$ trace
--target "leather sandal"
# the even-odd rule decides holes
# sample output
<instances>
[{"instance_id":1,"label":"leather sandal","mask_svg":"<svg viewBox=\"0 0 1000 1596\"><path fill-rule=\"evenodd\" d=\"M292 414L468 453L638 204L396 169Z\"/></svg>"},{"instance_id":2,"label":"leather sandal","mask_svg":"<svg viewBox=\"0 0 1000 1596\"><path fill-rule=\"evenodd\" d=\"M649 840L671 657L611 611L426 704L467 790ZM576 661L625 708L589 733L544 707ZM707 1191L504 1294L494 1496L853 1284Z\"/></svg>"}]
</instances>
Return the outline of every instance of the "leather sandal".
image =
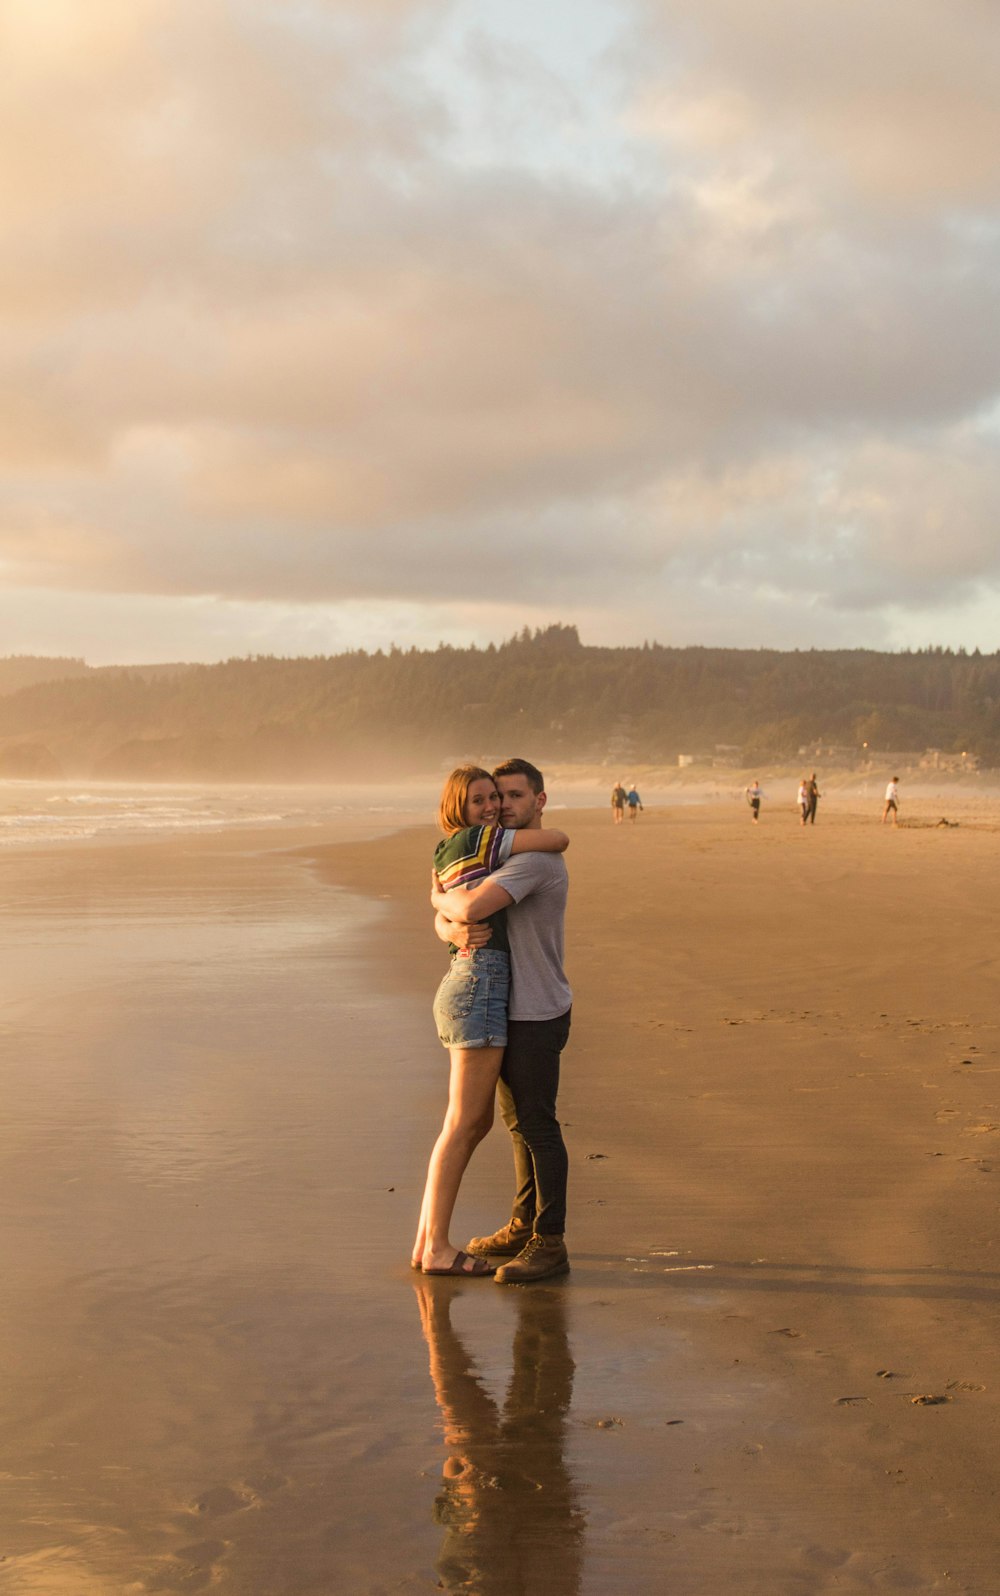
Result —
<instances>
[{"instance_id":1,"label":"leather sandal","mask_svg":"<svg viewBox=\"0 0 1000 1596\"><path fill-rule=\"evenodd\" d=\"M494 1267L485 1260L459 1249L451 1265L445 1268L422 1268L423 1275L431 1276L476 1277L490 1276L494 1275ZM471 1263L471 1268L465 1268L466 1263Z\"/></svg>"}]
</instances>

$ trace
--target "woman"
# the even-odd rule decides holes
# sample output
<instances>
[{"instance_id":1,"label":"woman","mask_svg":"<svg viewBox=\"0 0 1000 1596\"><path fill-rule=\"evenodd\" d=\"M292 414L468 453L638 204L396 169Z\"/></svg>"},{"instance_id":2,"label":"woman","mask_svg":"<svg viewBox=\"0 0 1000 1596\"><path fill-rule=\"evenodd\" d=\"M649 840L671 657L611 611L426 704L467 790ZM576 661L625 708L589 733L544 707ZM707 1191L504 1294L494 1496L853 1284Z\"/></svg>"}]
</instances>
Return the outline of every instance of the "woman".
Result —
<instances>
[{"instance_id":1,"label":"woman","mask_svg":"<svg viewBox=\"0 0 1000 1596\"><path fill-rule=\"evenodd\" d=\"M505 910L488 917L492 935L487 946L466 951L451 947L451 962L433 1003L439 1037L450 1053L449 1100L442 1129L432 1151L411 1264L426 1274L483 1276L494 1273L488 1262L454 1247L449 1238L449 1227L460 1183L474 1149L492 1127L495 1089L506 1043L510 969ZM499 867L511 854L528 850L563 851L570 841L563 832L545 829L504 830L497 823L501 802L491 774L480 767L466 766L454 770L446 781L439 808L439 821L445 836L435 851L435 869L444 890L476 883Z\"/></svg>"},{"instance_id":2,"label":"woman","mask_svg":"<svg viewBox=\"0 0 1000 1596\"><path fill-rule=\"evenodd\" d=\"M806 826L809 804L808 782L804 776L800 782L797 797L797 803L800 814L800 822L802 826Z\"/></svg>"}]
</instances>

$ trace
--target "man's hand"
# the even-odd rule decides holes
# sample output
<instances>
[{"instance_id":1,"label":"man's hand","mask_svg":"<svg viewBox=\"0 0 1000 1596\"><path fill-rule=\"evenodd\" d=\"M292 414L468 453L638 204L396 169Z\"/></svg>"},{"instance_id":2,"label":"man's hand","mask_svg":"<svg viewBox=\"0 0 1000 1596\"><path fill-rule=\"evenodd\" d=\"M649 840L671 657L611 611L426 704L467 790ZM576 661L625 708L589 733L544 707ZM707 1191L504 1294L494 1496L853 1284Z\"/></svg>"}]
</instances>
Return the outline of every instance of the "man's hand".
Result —
<instances>
[{"instance_id":1,"label":"man's hand","mask_svg":"<svg viewBox=\"0 0 1000 1596\"><path fill-rule=\"evenodd\" d=\"M448 940L461 950L473 950L486 946L492 935L492 929L487 922L469 923L447 922L449 929Z\"/></svg>"},{"instance_id":2,"label":"man's hand","mask_svg":"<svg viewBox=\"0 0 1000 1596\"><path fill-rule=\"evenodd\" d=\"M458 948L472 950L486 945L492 936L492 930L488 923L464 923L453 921L439 911L435 916L434 925L435 933L441 942L452 943Z\"/></svg>"}]
</instances>

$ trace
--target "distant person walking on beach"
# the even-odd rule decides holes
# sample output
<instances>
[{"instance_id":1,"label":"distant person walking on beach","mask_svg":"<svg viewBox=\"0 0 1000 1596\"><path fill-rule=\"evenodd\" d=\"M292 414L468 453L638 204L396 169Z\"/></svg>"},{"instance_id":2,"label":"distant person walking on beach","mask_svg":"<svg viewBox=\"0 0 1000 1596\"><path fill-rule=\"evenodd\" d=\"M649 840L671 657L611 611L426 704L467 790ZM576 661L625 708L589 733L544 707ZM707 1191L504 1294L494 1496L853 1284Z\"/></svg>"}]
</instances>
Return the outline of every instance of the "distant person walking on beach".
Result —
<instances>
[{"instance_id":1,"label":"distant person walking on beach","mask_svg":"<svg viewBox=\"0 0 1000 1596\"><path fill-rule=\"evenodd\" d=\"M626 800L628 805L630 821L635 822L638 812L642 810L643 806L640 797L634 783L630 787L626 796Z\"/></svg>"},{"instance_id":2,"label":"distant person walking on beach","mask_svg":"<svg viewBox=\"0 0 1000 1596\"><path fill-rule=\"evenodd\" d=\"M821 795L818 786L816 774L814 771L806 783L807 805L804 821L813 824L815 823L818 799Z\"/></svg>"},{"instance_id":3,"label":"distant person walking on beach","mask_svg":"<svg viewBox=\"0 0 1000 1596\"><path fill-rule=\"evenodd\" d=\"M622 825L624 818L624 811L627 798L626 791L620 780L612 790L611 799L611 805L614 825Z\"/></svg>"},{"instance_id":4,"label":"distant person walking on beach","mask_svg":"<svg viewBox=\"0 0 1000 1596\"><path fill-rule=\"evenodd\" d=\"M800 824L805 827L809 806L809 799L808 784L807 779L803 777L799 785L797 797L797 802L800 813Z\"/></svg>"},{"instance_id":5,"label":"distant person walking on beach","mask_svg":"<svg viewBox=\"0 0 1000 1596\"><path fill-rule=\"evenodd\" d=\"M753 783L745 789L747 800L752 812L752 824L758 824L761 801L763 794L758 780L756 778Z\"/></svg>"},{"instance_id":6,"label":"distant person walking on beach","mask_svg":"<svg viewBox=\"0 0 1000 1596\"><path fill-rule=\"evenodd\" d=\"M489 909L489 945L452 947L449 968L437 991L433 1008L439 1036L450 1053L449 1101L442 1129L431 1154L417 1233L410 1262L426 1274L491 1275L494 1269L485 1259L473 1257L450 1243L449 1228L460 1183L474 1149L492 1127L495 1089L507 1040L510 981L510 951L504 906L514 898L502 892ZM439 823L445 835L434 853L436 891L466 890L486 880L513 856L562 852L570 841L564 833L550 830L505 828L499 824L500 798L491 773L473 765L455 769L446 781L439 806Z\"/></svg>"},{"instance_id":7,"label":"distant person walking on beach","mask_svg":"<svg viewBox=\"0 0 1000 1596\"><path fill-rule=\"evenodd\" d=\"M894 826L898 824L899 790L898 784L899 780L898 776L894 776L887 785L881 823L885 824L891 813L891 822Z\"/></svg>"},{"instance_id":8,"label":"distant person walking on beach","mask_svg":"<svg viewBox=\"0 0 1000 1596\"><path fill-rule=\"evenodd\" d=\"M561 1054L570 1032L572 993L563 969L564 920L569 881L563 859L550 853L535 853L511 859L479 886L432 893L437 936L462 948L483 946L491 934L484 920L506 906L512 980L507 1040L497 1090L501 1113L512 1140L516 1191L510 1221L492 1235L471 1239L466 1250L478 1258L509 1258L494 1275L499 1284L527 1283L567 1272L569 1263L565 1242L568 1159L556 1111ZM526 759L510 759L494 771L501 801L500 824L518 831L540 829L546 798L542 773Z\"/></svg>"}]
</instances>

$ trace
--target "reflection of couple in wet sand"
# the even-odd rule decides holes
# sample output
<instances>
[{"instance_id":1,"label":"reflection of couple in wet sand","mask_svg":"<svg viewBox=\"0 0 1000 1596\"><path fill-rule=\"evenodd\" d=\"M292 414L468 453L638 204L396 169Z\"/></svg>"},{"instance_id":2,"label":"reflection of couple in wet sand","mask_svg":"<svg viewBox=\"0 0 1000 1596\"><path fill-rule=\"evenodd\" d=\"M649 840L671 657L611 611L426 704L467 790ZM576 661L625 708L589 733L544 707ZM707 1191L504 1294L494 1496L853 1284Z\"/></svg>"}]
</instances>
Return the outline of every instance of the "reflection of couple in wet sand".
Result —
<instances>
[{"instance_id":1,"label":"reflection of couple in wet sand","mask_svg":"<svg viewBox=\"0 0 1000 1596\"><path fill-rule=\"evenodd\" d=\"M473 1360L450 1321L454 1289L419 1278L414 1280L435 1394L441 1412L446 1456L434 1514L445 1531L438 1567L444 1590L474 1596L578 1596L582 1567L584 1520L564 1458L565 1422L571 1399L574 1367L567 1340L565 1303L559 1288L516 1293L517 1320L512 1349L512 1366L502 1410L484 1387Z\"/></svg>"},{"instance_id":2,"label":"reflection of couple in wet sand","mask_svg":"<svg viewBox=\"0 0 1000 1596\"><path fill-rule=\"evenodd\" d=\"M437 935L450 945L451 961L433 1005L439 1036L450 1055L449 1099L444 1123L431 1156L411 1264L425 1274L493 1277L500 1284L528 1283L566 1272L569 1265L564 1239L568 1161L556 1110L561 1054L569 1034L572 995L563 970L563 928L568 882L561 854L570 839L541 825L546 799L541 771L525 760L510 759L492 773L471 765L456 769L446 781L438 815L444 836L436 851L432 895ZM474 1238L461 1250L450 1239L449 1228L462 1177L476 1146L492 1127L495 1098L513 1143L516 1190L510 1220L490 1236Z\"/></svg>"}]
</instances>

